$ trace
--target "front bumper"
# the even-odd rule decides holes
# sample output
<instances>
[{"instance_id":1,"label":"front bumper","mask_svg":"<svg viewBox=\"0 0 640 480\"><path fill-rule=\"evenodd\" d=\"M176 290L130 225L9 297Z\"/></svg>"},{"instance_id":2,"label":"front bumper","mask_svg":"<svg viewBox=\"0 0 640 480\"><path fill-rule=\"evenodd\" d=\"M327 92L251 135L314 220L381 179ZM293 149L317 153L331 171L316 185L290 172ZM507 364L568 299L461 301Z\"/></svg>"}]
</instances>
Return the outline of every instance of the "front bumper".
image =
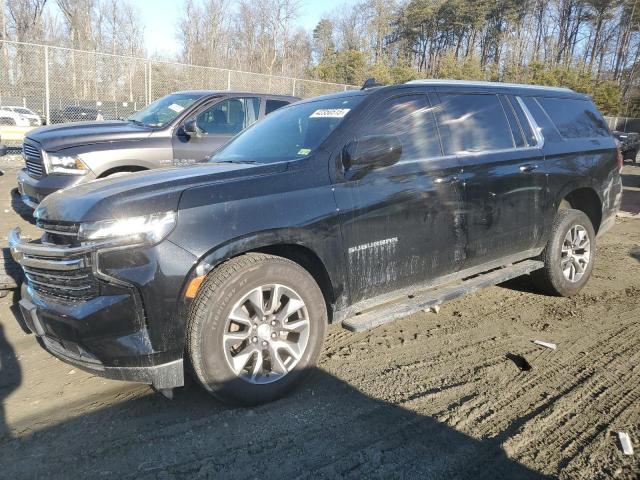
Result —
<instances>
[{"instance_id":1,"label":"front bumper","mask_svg":"<svg viewBox=\"0 0 640 480\"><path fill-rule=\"evenodd\" d=\"M153 312L152 308L145 308L140 289L132 283L110 276L108 264L102 271L100 260L101 249L108 252L109 244L87 247L64 247L25 241L17 229L10 232L9 241L12 255L23 267L27 281L23 288L19 304L22 318L21 325L26 331L34 333L42 347L61 360L105 378L148 383L157 388L171 388L183 385L184 380L182 352L182 344L178 338L170 345L161 345L155 338L159 336L166 339L166 323L161 321L154 323L146 312ZM85 300L71 300L54 297L42 290L41 276L33 277L34 267L40 272L46 271L52 278L64 271L76 272L75 268L87 268L89 263L100 282L99 294ZM126 254L132 256L131 249L127 249ZM155 325L155 335L150 333ZM114 263L112 259L103 263Z\"/></svg>"},{"instance_id":2,"label":"front bumper","mask_svg":"<svg viewBox=\"0 0 640 480\"><path fill-rule=\"evenodd\" d=\"M156 365L134 366L110 366L103 363L94 355L84 349L82 345L68 340L64 340L48 334L38 317L37 308L31 301L32 297L27 294L23 296L19 303L22 319L21 327L29 333L35 333L38 338L38 343L51 354L64 362L91 373L109 379L144 383L152 385L158 389L173 388L184 385L184 371L183 360L179 359Z\"/></svg>"},{"instance_id":3,"label":"front bumper","mask_svg":"<svg viewBox=\"0 0 640 480\"><path fill-rule=\"evenodd\" d=\"M42 200L47 196L61 189L70 187L93 180L97 177L90 171L83 175L45 175L40 178L35 178L29 175L25 168L18 173L17 182L18 180L18 189L24 203L30 207L35 209Z\"/></svg>"}]
</instances>

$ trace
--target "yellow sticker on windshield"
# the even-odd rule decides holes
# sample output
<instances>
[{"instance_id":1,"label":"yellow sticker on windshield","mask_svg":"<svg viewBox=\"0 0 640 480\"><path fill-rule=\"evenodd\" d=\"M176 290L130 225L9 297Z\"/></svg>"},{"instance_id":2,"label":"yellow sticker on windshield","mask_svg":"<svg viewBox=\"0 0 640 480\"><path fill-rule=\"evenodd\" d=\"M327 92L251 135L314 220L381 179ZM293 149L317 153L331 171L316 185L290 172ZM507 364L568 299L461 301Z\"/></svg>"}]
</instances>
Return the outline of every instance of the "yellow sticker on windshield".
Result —
<instances>
[{"instance_id":1,"label":"yellow sticker on windshield","mask_svg":"<svg viewBox=\"0 0 640 480\"><path fill-rule=\"evenodd\" d=\"M303 148L298 151L298 155L308 155L311 151L312 150L307 148Z\"/></svg>"}]
</instances>

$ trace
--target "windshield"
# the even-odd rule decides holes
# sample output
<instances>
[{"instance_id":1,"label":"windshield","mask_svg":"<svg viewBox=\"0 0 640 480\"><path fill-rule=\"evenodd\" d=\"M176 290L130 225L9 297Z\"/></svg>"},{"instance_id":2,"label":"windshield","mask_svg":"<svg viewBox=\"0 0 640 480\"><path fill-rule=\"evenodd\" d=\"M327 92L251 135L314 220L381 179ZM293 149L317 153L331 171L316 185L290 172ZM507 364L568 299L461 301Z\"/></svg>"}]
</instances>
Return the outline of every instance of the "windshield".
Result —
<instances>
[{"instance_id":1,"label":"windshield","mask_svg":"<svg viewBox=\"0 0 640 480\"><path fill-rule=\"evenodd\" d=\"M171 94L161 98L152 103L146 108L128 117L127 120L136 123L151 127L162 127L173 121L182 111L189 107L203 96L202 94L192 93L186 93L182 94Z\"/></svg>"},{"instance_id":2,"label":"windshield","mask_svg":"<svg viewBox=\"0 0 640 480\"><path fill-rule=\"evenodd\" d=\"M21 114L30 115L34 113L25 108L18 107L14 107L13 110Z\"/></svg>"},{"instance_id":3,"label":"windshield","mask_svg":"<svg viewBox=\"0 0 640 480\"><path fill-rule=\"evenodd\" d=\"M347 96L297 104L277 110L238 136L209 160L213 162L240 162L267 163L290 160L303 157L312 153L343 120L346 115L365 97L361 95Z\"/></svg>"}]
</instances>

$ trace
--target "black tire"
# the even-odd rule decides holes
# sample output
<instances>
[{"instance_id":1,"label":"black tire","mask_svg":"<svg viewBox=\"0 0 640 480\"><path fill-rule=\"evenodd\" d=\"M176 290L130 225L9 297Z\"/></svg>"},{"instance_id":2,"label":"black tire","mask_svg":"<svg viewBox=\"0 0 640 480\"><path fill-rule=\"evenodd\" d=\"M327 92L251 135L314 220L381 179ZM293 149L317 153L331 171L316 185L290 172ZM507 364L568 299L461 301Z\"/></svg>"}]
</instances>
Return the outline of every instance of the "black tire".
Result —
<instances>
[{"instance_id":1,"label":"black tire","mask_svg":"<svg viewBox=\"0 0 640 480\"><path fill-rule=\"evenodd\" d=\"M582 289L589 279L593 268L596 250L596 236L592 223L584 212L573 209L561 209L557 213L552 226L550 238L540 257L545 265L542 269L532 272L531 276L534 284L542 291L551 295L567 297L575 295ZM561 266L562 247L568 232L575 226L582 226L587 233L590 244L590 258L581 277L575 281L571 281L564 276Z\"/></svg>"},{"instance_id":2,"label":"black tire","mask_svg":"<svg viewBox=\"0 0 640 480\"><path fill-rule=\"evenodd\" d=\"M190 309L186 342L187 352L196 377L206 390L224 402L249 406L268 402L282 396L296 386L314 367L322 349L327 322L327 312L325 300L319 287L311 275L299 265L285 258L257 253L249 253L232 259L224 263L211 272L202 284ZM231 310L237 302L256 287L269 284L281 284L288 288L294 288L306 307L309 319L309 335L305 349L296 365L281 378L271 383L261 384L250 383L236 374L227 362L223 345L223 338Z\"/></svg>"}]
</instances>

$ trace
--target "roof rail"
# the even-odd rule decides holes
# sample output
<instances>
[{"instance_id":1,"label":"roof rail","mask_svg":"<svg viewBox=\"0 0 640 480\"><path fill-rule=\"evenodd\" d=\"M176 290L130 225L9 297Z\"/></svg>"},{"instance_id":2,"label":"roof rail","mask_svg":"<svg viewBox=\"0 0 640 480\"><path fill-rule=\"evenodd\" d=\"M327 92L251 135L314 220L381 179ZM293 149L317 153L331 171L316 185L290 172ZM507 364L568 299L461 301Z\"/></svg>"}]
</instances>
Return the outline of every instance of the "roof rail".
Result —
<instances>
[{"instance_id":1,"label":"roof rail","mask_svg":"<svg viewBox=\"0 0 640 480\"><path fill-rule=\"evenodd\" d=\"M434 79L420 79L406 82L406 84L440 85L453 85L476 86L503 87L510 88L527 88L563 92L567 92L576 93L572 90L564 87L557 87L523 84L519 84L498 82L478 81L456 80Z\"/></svg>"}]
</instances>

